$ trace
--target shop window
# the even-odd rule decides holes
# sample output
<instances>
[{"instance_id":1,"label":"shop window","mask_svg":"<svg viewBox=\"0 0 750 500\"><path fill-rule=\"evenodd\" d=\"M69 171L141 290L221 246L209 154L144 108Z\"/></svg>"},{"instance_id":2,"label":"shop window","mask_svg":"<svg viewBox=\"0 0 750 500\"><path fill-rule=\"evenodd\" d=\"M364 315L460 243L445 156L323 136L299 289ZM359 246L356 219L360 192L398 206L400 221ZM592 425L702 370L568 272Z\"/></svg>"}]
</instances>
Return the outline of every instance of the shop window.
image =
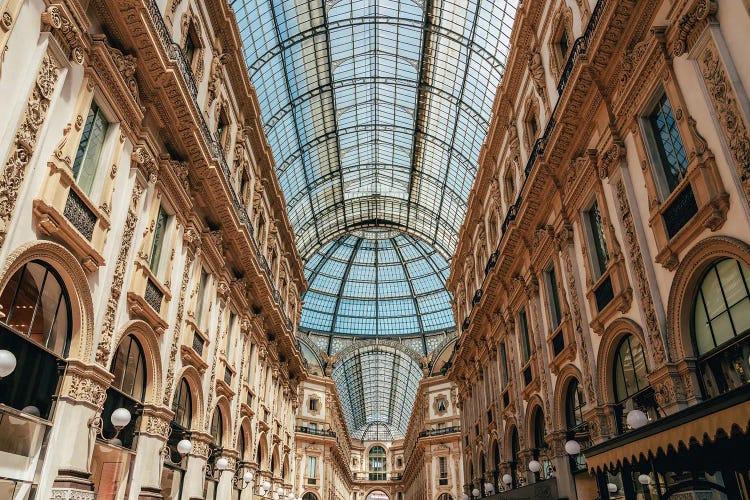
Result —
<instances>
[{"instance_id":1,"label":"shop window","mask_svg":"<svg viewBox=\"0 0 750 500\"><path fill-rule=\"evenodd\" d=\"M109 123L96 102L92 101L87 116L73 165L73 177L80 188L87 196L91 195L107 134Z\"/></svg>"},{"instance_id":2,"label":"shop window","mask_svg":"<svg viewBox=\"0 0 750 500\"><path fill-rule=\"evenodd\" d=\"M750 355L750 269L739 261L732 259L723 259L712 264L706 272L697 290L693 311L693 336L696 352L699 358L698 368L704 393L708 397L713 397L750 382L750 367L747 360Z\"/></svg>"}]
</instances>

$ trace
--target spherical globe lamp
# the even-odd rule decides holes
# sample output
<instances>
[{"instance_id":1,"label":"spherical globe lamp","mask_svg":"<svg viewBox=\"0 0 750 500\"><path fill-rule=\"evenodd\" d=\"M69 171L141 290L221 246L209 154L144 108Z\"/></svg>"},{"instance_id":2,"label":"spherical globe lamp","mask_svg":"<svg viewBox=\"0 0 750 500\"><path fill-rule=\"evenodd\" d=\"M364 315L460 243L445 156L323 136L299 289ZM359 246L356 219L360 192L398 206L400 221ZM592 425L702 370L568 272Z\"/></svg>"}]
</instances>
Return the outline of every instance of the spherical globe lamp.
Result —
<instances>
[{"instance_id":1,"label":"spherical globe lamp","mask_svg":"<svg viewBox=\"0 0 750 500\"><path fill-rule=\"evenodd\" d=\"M111 415L110 420L113 426L117 429L121 429L129 424L131 420L131 413L125 408L116 408Z\"/></svg>"},{"instance_id":2,"label":"spherical globe lamp","mask_svg":"<svg viewBox=\"0 0 750 500\"><path fill-rule=\"evenodd\" d=\"M262 483L262 487L265 491L269 491L271 487L271 483L269 481L265 481Z\"/></svg>"},{"instance_id":3,"label":"spherical globe lamp","mask_svg":"<svg viewBox=\"0 0 750 500\"><path fill-rule=\"evenodd\" d=\"M216 468L221 471L225 470L228 468L229 464L228 460L224 457L220 457L216 462Z\"/></svg>"},{"instance_id":4,"label":"spherical globe lamp","mask_svg":"<svg viewBox=\"0 0 750 500\"><path fill-rule=\"evenodd\" d=\"M648 423L648 417L643 411L636 409L630 411L627 415L626 420L628 425L633 429L638 429L642 427Z\"/></svg>"},{"instance_id":5,"label":"spherical globe lamp","mask_svg":"<svg viewBox=\"0 0 750 500\"><path fill-rule=\"evenodd\" d=\"M38 407L31 405L23 408L22 407L22 412L36 417L40 417L40 411Z\"/></svg>"},{"instance_id":6,"label":"spherical globe lamp","mask_svg":"<svg viewBox=\"0 0 750 500\"><path fill-rule=\"evenodd\" d=\"M462 493L461 498L461 500L470 500L469 496L465 493Z\"/></svg>"},{"instance_id":7,"label":"spherical globe lamp","mask_svg":"<svg viewBox=\"0 0 750 500\"><path fill-rule=\"evenodd\" d=\"M528 467L531 472L536 473L540 472L541 468L541 464L538 460L533 460L529 462Z\"/></svg>"},{"instance_id":8,"label":"spherical globe lamp","mask_svg":"<svg viewBox=\"0 0 750 500\"><path fill-rule=\"evenodd\" d=\"M615 493L618 491L618 487L616 484L612 483L607 483L607 488L609 493Z\"/></svg>"},{"instance_id":9,"label":"spherical globe lamp","mask_svg":"<svg viewBox=\"0 0 750 500\"><path fill-rule=\"evenodd\" d=\"M564 447L566 452L570 455L577 455L580 453L581 449L580 444L575 440L570 440L565 443Z\"/></svg>"},{"instance_id":10,"label":"spherical globe lamp","mask_svg":"<svg viewBox=\"0 0 750 500\"><path fill-rule=\"evenodd\" d=\"M647 485L650 484L651 480L650 476L646 474L642 474L638 476L638 482L643 485Z\"/></svg>"},{"instance_id":11,"label":"spherical globe lamp","mask_svg":"<svg viewBox=\"0 0 750 500\"><path fill-rule=\"evenodd\" d=\"M509 474L504 474L502 478L504 484L509 485L511 485L513 480L512 476Z\"/></svg>"},{"instance_id":12,"label":"spherical globe lamp","mask_svg":"<svg viewBox=\"0 0 750 500\"><path fill-rule=\"evenodd\" d=\"M6 377L12 373L16 369L17 361L15 355L11 352L7 350L0 350L0 378Z\"/></svg>"},{"instance_id":13,"label":"spherical globe lamp","mask_svg":"<svg viewBox=\"0 0 750 500\"><path fill-rule=\"evenodd\" d=\"M480 493L479 489L475 488L472 491L472 495L475 497L479 497Z\"/></svg>"},{"instance_id":14,"label":"spherical globe lamp","mask_svg":"<svg viewBox=\"0 0 750 500\"><path fill-rule=\"evenodd\" d=\"M254 478L254 476L252 472L248 471L249 472L245 472L243 476L243 481L247 483L251 482Z\"/></svg>"},{"instance_id":15,"label":"spherical globe lamp","mask_svg":"<svg viewBox=\"0 0 750 500\"><path fill-rule=\"evenodd\" d=\"M192 449L192 442L186 439L182 439L184 440L180 440L177 444L177 450L180 455L185 455L189 453Z\"/></svg>"}]
</instances>

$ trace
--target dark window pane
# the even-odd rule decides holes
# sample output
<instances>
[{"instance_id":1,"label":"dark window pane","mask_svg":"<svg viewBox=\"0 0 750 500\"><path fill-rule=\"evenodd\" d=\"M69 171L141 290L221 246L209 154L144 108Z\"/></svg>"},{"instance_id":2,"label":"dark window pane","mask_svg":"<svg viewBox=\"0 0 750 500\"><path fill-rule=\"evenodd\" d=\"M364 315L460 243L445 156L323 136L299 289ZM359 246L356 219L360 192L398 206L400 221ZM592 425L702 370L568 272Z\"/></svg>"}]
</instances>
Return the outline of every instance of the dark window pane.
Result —
<instances>
[{"instance_id":1,"label":"dark window pane","mask_svg":"<svg viewBox=\"0 0 750 500\"><path fill-rule=\"evenodd\" d=\"M594 273L597 278L603 274L606 270L608 261L608 251L601 214L598 206L598 202L595 201L590 209L586 213L591 234L593 250L592 248L594 264Z\"/></svg>"},{"instance_id":2,"label":"dark window pane","mask_svg":"<svg viewBox=\"0 0 750 500\"><path fill-rule=\"evenodd\" d=\"M670 193L676 188L684 177L688 165L687 156L676 122L670 102L665 93L659 100L649 116L649 120L654 136L666 183Z\"/></svg>"}]
</instances>

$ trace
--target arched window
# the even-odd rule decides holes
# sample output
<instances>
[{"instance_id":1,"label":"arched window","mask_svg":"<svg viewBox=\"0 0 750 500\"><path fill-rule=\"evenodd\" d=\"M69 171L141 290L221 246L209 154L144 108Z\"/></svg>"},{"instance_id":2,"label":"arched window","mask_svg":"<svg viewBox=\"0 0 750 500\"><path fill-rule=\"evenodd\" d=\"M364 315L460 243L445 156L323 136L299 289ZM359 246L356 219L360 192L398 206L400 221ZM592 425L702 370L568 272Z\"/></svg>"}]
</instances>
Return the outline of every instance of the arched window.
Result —
<instances>
[{"instance_id":1,"label":"arched window","mask_svg":"<svg viewBox=\"0 0 750 500\"><path fill-rule=\"evenodd\" d=\"M533 417L533 437L534 447L537 449L546 448L545 435L545 427L544 416L543 412L539 406L535 410Z\"/></svg>"},{"instance_id":2,"label":"arched window","mask_svg":"<svg viewBox=\"0 0 750 500\"><path fill-rule=\"evenodd\" d=\"M520 446L517 428L513 427L511 434L510 444L511 450L510 456L511 456L511 464L512 487L515 488L518 486L518 479L517 475L518 469L517 467L519 459Z\"/></svg>"},{"instance_id":3,"label":"arched window","mask_svg":"<svg viewBox=\"0 0 750 500\"><path fill-rule=\"evenodd\" d=\"M146 383L146 370L144 353L140 344L136 338L131 335L126 335L117 347L113 358L111 371L115 377L108 391L102 414L105 436L114 435L115 431L110 420L112 413L119 408L124 408L130 411L132 419L130 423L119 431L118 435L119 443L123 446L129 448L133 447L134 435L137 426L136 417L145 397Z\"/></svg>"},{"instance_id":4,"label":"arched window","mask_svg":"<svg viewBox=\"0 0 750 500\"><path fill-rule=\"evenodd\" d=\"M650 387L645 357L642 345L634 335L628 334L620 341L615 354L613 366L614 393L618 417L619 431L622 432L626 428L624 423L628 412L634 409L639 409L649 414L651 418L656 418L656 404L653 391Z\"/></svg>"},{"instance_id":5,"label":"arched window","mask_svg":"<svg viewBox=\"0 0 750 500\"><path fill-rule=\"evenodd\" d=\"M146 386L145 359L141 345L136 338L131 335L127 335L122 341L115 352L112 370L114 377L111 386L128 396L140 402L143 402Z\"/></svg>"},{"instance_id":6,"label":"arched window","mask_svg":"<svg viewBox=\"0 0 750 500\"><path fill-rule=\"evenodd\" d=\"M712 397L750 382L750 367L747 362L750 351L750 274L750 269L739 261L732 259L723 259L712 264L706 272L697 290L693 311L693 339L695 348L699 358L698 367L704 392L707 397Z\"/></svg>"},{"instance_id":7,"label":"arched window","mask_svg":"<svg viewBox=\"0 0 750 500\"><path fill-rule=\"evenodd\" d=\"M211 423L210 433L212 437L212 444L217 447L221 446L223 442L223 416L220 408L217 407L214 412Z\"/></svg>"},{"instance_id":8,"label":"arched window","mask_svg":"<svg viewBox=\"0 0 750 500\"><path fill-rule=\"evenodd\" d=\"M587 432L584 425L583 413L583 409L586 403L583 390L577 379L573 378L568 385L565 396L565 416L567 432L566 439L574 439L580 443L584 447L588 447L590 443ZM578 455L569 457L572 471L584 470L586 466L583 453L579 453Z\"/></svg>"},{"instance_id":9,"label":"arched window","mask_svg":"<svg viewBox=\"0 0 750 500\"><path fill-rule=\"evenodd\" d=\"M15 357L17 362L15 370L8 376L0 379L0 402L11 407L46 419L50 417L60 376L59 365L67 353L72 333L71 308L67 291L61 279L54 269L43 261L30 261L13 274L0 294L0 309L5 317L0 317L0 349L10 351Z\"/></svg>"},{"instance_id":10,"label":"arched window","mask_svg":"<svg viewBox=\"0 0 750 500\"><path fill-rule=\"evenodd\" d=\"M4 322L15 331L29 337L35 342L61 357L66 357L71 335L70 303L67 292L59 275L46 262L35 260L26 264L12 276L0 296L0 305L6 315Z\"/></svg>"},{"instance_id":11,"label":"arched window","mask_svg":"<svg viewBox=\"0 0 750 500\"><path fill-rule=\"evenodd\" d=\"M632 335L628 335L621 340L616 352L613 369L614 371L614 389L616 402L620 403L632 397L644 389L649 385L647 378L647 371L645 359L641 343Z\"/></svg>"},{"instance_id":12,"label":"arched window","mask_svg":"<svg viewBox=\"0 0 750 500\"><path fill-rule=\"evenodd\" d=\"M183 430L187 430L191 428L192 414L192 398L189 386L186 380L183 378L181 380L173 401L172 410L174 413L173 423L175 424Z\"/></svg>"},{"instance_id":13,"label":"arched window","mask_svg":"<svg viewBox=\"0 0 750 500\"><path fill-rule=\"evenodd\" d=\"M572 431L583 424L583 409L585 405L585 401L583 391L577 379L572 379L568 385L565 398L565 410L566 424L568 431Z\"/></svg>"},{"instance_id":14,"label":"arched window","mask_svg":"<svg viewBox=\"0 0 750 500\"><path fill-rule=\"evenodd\" d=\"M304 495L303 494L302 500L318 500L318 499L314 493L309 492Z\"/></svg>"},{"instance_id":15,"label":"arched window","mask_svg":"<svg viewBox=\"0 0 750 500\"><path fill-rule=\"evenodd\" d=\"M452 496L450 494L446 493L441 493L437 500L453 500Z\"/></svg>"},{"instance_id":16,"label":"arched window","mask_svg":"<svg viewBox=\"0 0 750 500\"><path fill-rule=\"evenodd\" d=\"M386 451L382 446L376 445L371 448L368 455L369 471L369 480L386 480Z\"/></svg>"},{"instance_id":17,"label":"arched window","mask_svg":"<svg viewBox=\"0 0 750 500\"><path fill-rule=\"evenodd\" d=\"M542 468L540 472L536 475L537 479L545 479L550 478L553 468L548 456L547 451L548 446L545 438L546 434L544 411L538 405L533 414L533 442L534 446L533 453L535 459L541 462Z\"/></svg>"}]
</instances>

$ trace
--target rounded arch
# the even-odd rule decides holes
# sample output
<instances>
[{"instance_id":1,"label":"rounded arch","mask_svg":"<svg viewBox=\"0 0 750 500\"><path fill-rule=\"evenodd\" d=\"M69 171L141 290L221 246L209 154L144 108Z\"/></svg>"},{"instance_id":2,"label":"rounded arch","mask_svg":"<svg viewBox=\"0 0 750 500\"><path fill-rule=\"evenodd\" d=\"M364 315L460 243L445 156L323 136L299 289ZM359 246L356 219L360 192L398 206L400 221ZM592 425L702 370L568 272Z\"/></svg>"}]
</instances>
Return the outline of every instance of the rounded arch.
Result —
<instances>
[{"instance_id":1,"label":"rounded arch","mask_svg":"<svg viewBox=\"0 0 750 500\"><path fill-rule=\"evenodd\" d=\"M135 338L139 343L142 348L146 366L146 390L144 403L148 403L159 404L162 392L162 367L161 356L157 336L153 330L145 321L139 320L130 320L121 327L116 338L114 353L124 338L129 335ZM109 360L111 365L113 360Z\"/></svg>"},{"instance_id":2,"label":"rounded arch","mask_svg":"<svg viewBox=\"0 0 750 500\"><path fill-rule=\"evenodd\" d=\"M56 271L67 290L71 309L71 337L67 358L72 359L79 359L89 362L93 360L94 354L94 318L93 303L90 287L84 270L74 255L62 245L48 241L34 241L22 245L9 255L0 273L0 290L5 289L11 277L26 264L35 260L40 260L50 265Z\"/></svg>"},{"instance_id":3,"label":"rounded arch","mask_svg":"<svg viewBox=\"0 0 750 500\"><path fill-rule=\"evenodd\" d=\"M302 500L318 500L318 498L314 492L308 491L302 496Z\"/></svg>"},{"instance_id":4,"label":"rounded arch","mask_svg":"<svg viewBox=\"0 0 750 500\"><path fill-rule=\"evenodd\" d=\"M285 453L282 464L282 472L281 476L285 483L289 481L291 477L290 462L289 453Z\"/></svg>"},{"instance_id":5,"label":"rounded arch","mask_svg":"<svg viewBox=\"0 0 750 500\"><path fill-rule=\"evenodd\" d=\"M632 320L628 318L618 318L609 325L602 336L602 340L599 347L596 364L597 368L597 381L599 394L608 402L612 402L615 400L614 387L614 381L612 376L610 376L617 348L624 337L628 335L632 335L646 348L645 336L640 326ZM646 356L647 371L651 373L651 360Z\"/></svg>"},{"instance_id":6,"label":"rounded arch","mask_svg":"<svg viewBox=\"0 0 750 500\"><path fill-rule=\"evenodd\" d=\"M524 413L523 430L525 433L529 443L534 443L534 418L537 410L541 410L544 416L544 404L539 394L535 394L530 397Z\"/></svg>"},{"instance_id":7,"label":"rounded arch","mask_svg":"<svg viewBox=\"0 0 750 500\"><path fill-rule=\"evenodd\" d=\"M521 436L518 430L518 427L514 419L506 421L506 428L503 451L507 461L511 461L517 451L522 448L521 441Z\"/></svg>"},{"instance_id":8,"label":"rounded arch","mask_svg":"<svg viewBox=\"0 0 750 500\"><path fill-rule=\"evenodd\" d=\"M704 239L700 242L687 253L678 267L671 287L667 305L667 323L666 328L667 334L668 354L671 361L694 358L696 355L691 338L692 330L691 318L695 293L707 270L711 265L719 260L726 258L734 259L750 267L750 245L731 237L723 236L715 236Z\"/></svg>"},{"instance_id":9,"label":"rounded arch","mask_svg":"<svg viewBox=\"0 0 750 500\"><path fill-rule=\"evenodd\" d=\"M572 364L568 364L558 373L554 393L554 411L552 417L553 424L556 429L565 429L566 425L565 402L568 387L572 380L576 380L581 385L583 380L582 375L578 367ZM587 406L592 402L586 401Z\"/></svg>"},{"instance_id":10,"label":"rounded arch","mask_svg":"<svg viewBox=\"0 0 750 500\"><path fill-rule=\"evenodd\" d=\"M176 382L173 387L170 402L174 399L176 389L180 380L184 378L188 384L191 394L191 413L192 417L190 430L202 430L203 426L204 416L203 411L204 403L201 379L200 375L196 368L190 366L186 366L179 375L175 377Z\"/></svg>"},{"instance_id":11,"label":"rounded arch","mask_svg":"<svg viewBox=\"0 0 750 500\"><path fill-rule=\"evenodd\" d=\"M265 471L269 469L263 467L264 463L271 463L266 461L271 459L269 458L268 445L268 436L266 432L262 432L259 437L256 449L255 458L258 466L261 470Z\"/></svg>"},{"instance_id":12,"label":"rounded arch","mask_svg":"<svg viewBox=\"0 0 750 500\"><path fill-rule=\"evenodd\" d=\"M365 497L365 500L388 500L390 497L387 492L379 488L374 488L369 491Z\"/></svg>"},{"instance_id":13,"label":"rounded arch","mask_svg":"<svg viewBox=\"0 0 750 500\"><path fill-rule=\"evenodd\" d=\"M220 445L225 448L231 447L232 433L233 426L231 420L231 407L228 399L223 395L217 398L214 408L211 414L211 419L217 410L221 410L222 424L222 439Z\"/></svg>"},{"instance_id":14,"label":"rounded arch","mask_svg":"<svg viewBox=\"0 0 750 500\"><path fill-rule=\"evenodd\" d=\"M493 439L491 444L492 460L492 466L494 471L500 471L500 465L502 461L502 456L498 439Z\"/></svg>"},{"instance_id":15,"label":"rounded arch","mask_svg":"<svg viewBox=\"0 0 750 500\"><path fill-rule=\"evenodd\" d=\"M531 448L544 447L544 434L550 430L546 428L545 414L543 405L540 399L530 405L526 413L526 424L525 429L527 442ZM542 431L540 436L539 428Z\"/></svg>"},{"instance_id":16,"label":"rounded arch","mask_svg":"<svg viewBox=\"0 0 750 500\"><path fill-rule=\"evenodd\" d=\"M273 447L273 450L270 459L269 465L269 469L274 477L279 477L281 469L281 462L279 448L278 444Z\"/></svg>"},{"instance_id":17,"label":"rounded arch","mask_svg":"<svg viewBox=\"0 0 750 500\"><path fill-rule=\"evenodd\" d=\"M254 458L252 455L252 434L251 425L249 417L242 417L236 438L235 448L238 453L238 460L246 462L251 462ZM244 451L241 444L244 443Z\"/></svg>"}]
</instances>

